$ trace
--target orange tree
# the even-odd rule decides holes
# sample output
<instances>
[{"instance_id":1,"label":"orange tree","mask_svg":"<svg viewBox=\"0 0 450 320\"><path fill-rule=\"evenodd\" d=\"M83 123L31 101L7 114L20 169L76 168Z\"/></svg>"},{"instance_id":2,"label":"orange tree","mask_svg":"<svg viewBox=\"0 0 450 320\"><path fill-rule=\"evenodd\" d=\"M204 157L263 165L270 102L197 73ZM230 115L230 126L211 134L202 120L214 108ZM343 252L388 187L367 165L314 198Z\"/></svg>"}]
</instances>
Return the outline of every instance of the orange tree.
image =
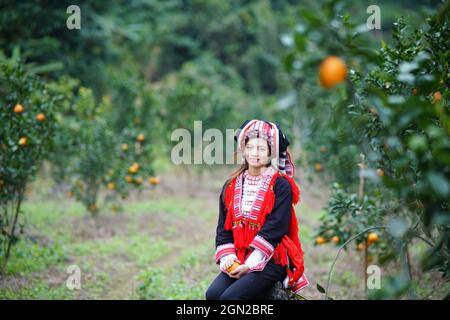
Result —
<instances>
[{"instance_id":1,"label":"orange tree","mask_svg":"<svg viewBox=\"0 0 450 320\"><path fill-rule=\"evenodd\" d=\"M308 140L306 144L308 159L316 163L316 171L329 173L328 180L339 182L334 186L328 209L317 234L317 245L330 241L344 247L356 238L355 248L366 252L370 243L369 254L379 254L379 262L383 263L395 258L400 260L403 270L396 276L387 278L382 290L376 292L373 297L395 297L411 291L413 281L409 266L410 262L409 249L415 238L423 240L429 248L422 256L421 264L424 270L439 270L446 279L450 277L449 240L449 217L448 200L450 192L449 151L450 126L448 97L449 93L449 40L448 1L421 28L413 29L402 18L394 24L391 41L381 41L381 48L373 50L374 39L364 35L362 28L352 21L341 1L324 1L326 10L314 17L307 10L301 11L301 24L292 35L294 45L285 62L296 86L298 99L293 112L309 115L302 124ZM320 61L331 54L342 57L348 69L347 82L331 87L322 81L322 85L332 89L320 89L317 77Z\"/></svg>"},{"instance_id":2,"label":"orange tree","mask_svg":"<svg viewBox=\"0 0 450 320\"><path fill-rule=\"evenodd\" d=\"M63 145L55 147L50 159L57 172L64 171L58 167L64 166L65 175L70 185L69 197L73 196L83 204L93 217L97 216L99 209L98 203L102 194L106 195L106 201L113 200L120 196L125 198L131 189L142 187L145 178L149 177L152 173L149 144L143 131L133 127L124 127L119 133L112 117L114 113L111 99L106 96L97 104L93 93L90 89L81 87L66 108L58 118L58 130L55 141L64 141ZM102 193L103 189L107 193Z\"/></svg>"},{"instance_id":3,"label":"orange tree","mask_svg":"<svg viewBox=\"0 0 450 320\"><path fill-rule=\"evenodd\" d=\"M0 260L2 264L0 272L4 272L9 258L12 244L17 240L16 230L27 183L33 178L42 160L47 154L51 146L54 129L54 120L55 98L41 80L26 74L19 61L0 61L0 194Z\"/></svg>"}]
</instances>

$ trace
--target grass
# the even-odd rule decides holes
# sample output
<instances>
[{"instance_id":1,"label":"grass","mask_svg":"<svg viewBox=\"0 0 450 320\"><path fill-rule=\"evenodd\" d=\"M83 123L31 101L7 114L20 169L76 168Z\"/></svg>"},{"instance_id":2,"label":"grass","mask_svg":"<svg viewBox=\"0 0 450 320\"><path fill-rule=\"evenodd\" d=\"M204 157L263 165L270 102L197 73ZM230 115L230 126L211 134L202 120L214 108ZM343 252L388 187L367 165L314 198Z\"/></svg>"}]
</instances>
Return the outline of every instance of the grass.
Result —
<instances>
[{"instance_id":1,"label":"grass","mask_svg":"<svg viewBox=\"0 0 450 320\"><path fill-rule=\"evenodd\" d=\"M11 252L11 256L6 271L9 274L16 274L23 275L42 270L64 261L66 256L59 245L46 246L42 246L29 240L23 240L18 241L14 246L14 248Z\"/></svg>"},{"instance_id":2,"label":"grass","mask_svg":"<svg viewBox=\"0 0 450 320\"><path fill-rule=\"evenodd\" d=\"M204 294L212 279L216 276L218 271L214 267L214 262L211 256L211 247L203 244L188 250L179 255L177 261L171 268L167 268L163 270L158 268L150 268L141 273L138 277L140 282L139 287L139 299L152 299L175 300L179 299L192 300L197 300L204 299Z\"/></svg>"},{"instance_id":3,"label":"grass","mask_svg":"<svg viewBox=\"0 0 450 320\"><path fill-rule=\"evenodd\" d=\"M35 299L46 300L66 300L75 298L74 292L68 290L65 285L61 285L57 287L50 287L48 284L41 280L33 281L29 286L20 288L15 290L7 289L0 290L0 299L5 300L30 299L37 300Z\"/></svg>"},{"instance_id":4,"label":"grass","mask_svg":"<svg viewBox=\"0 0 450 320\"><path fill-rule=\"evenodd\" d=\"M201 202L187 199L164 198L126 204L126 210L122 215L127 219L117 220L120 225L107 226L120 232L116 234L104 234L97 232L91 219L87 217L84 208L72 200L65 199L61 203L54 200L30 202L25 203L23 207L22 223L26 225L25 232L14 246L5 277L0 284L0 297L4 299L39 299L106 298L108 290L117 290L116 298L133 298L133 293L128 297L123 295L120 281L126 286L132 286L131 282L141 273L146 274L143 270L152 270L157 263L183 246L183 242L170 240L178 236L179 230L176 224L169 223L186 219L201 206ZM79 266L82 276L82 291L70 290L66 287L66 268L71 265ZM157 213L163 213L168 226L154 226L165 231L160 235L150 234L149 229L141 226L141 218L146 217L150 224L157 221L151 217ZM168 286L177 292L174 296L187 295L188 287L184 287L180 279ZM182 256L190 261L186 265L192 266L195 259L193 252L188 259L185 252ZM105 212L102 217L114 214ZM165 295L170 296L170 288ZM197 216L205 218L206 214ZM202 253L206 255L204 248ZM165 269L166 273L171 269Z\"/></svg>"},{"instance_id":5,"label":"grass","mask_svg":"<svg viewBox=\"0 0 450 320\"><path fill-rule=\"evenodd\" d=\"M13 248L5 277L0 279L0 299L204 299L204 293L219 271L214 259L214 244L213 233L217 220L217 202L203 199L193 199L186 196L157 196L122 202L123 212L114 213L105 208L95 222L87 215L83 206L73 200L65 198L61 200L43 198L38 200L25 202L20 222L25 225L24 232ZM333 245L315 246L313 238L318 221L324 210L315 210L302 201L296 208L299 225L299 233L305 253L306 273L312 283L304 297L320 300L324 296L316 290L316 282L325 287L329 269L339 248ZM337 262L332 278L330 295L335 299L364 298L362 264L361 256L350 250L342 252ZM448 284L436 289L436 274L425 274L415 279L414 290L418 298L434 298L444 296L449 290ZM78 266L81 273L81 290L69 290L66 285L68 277L67 268L72 265ZM420 242L410 252L415 257L427 247ZM385 287L396 285L388 282ZM196 228L195 238L193 232Z\"/></svg>"}]
</instances>

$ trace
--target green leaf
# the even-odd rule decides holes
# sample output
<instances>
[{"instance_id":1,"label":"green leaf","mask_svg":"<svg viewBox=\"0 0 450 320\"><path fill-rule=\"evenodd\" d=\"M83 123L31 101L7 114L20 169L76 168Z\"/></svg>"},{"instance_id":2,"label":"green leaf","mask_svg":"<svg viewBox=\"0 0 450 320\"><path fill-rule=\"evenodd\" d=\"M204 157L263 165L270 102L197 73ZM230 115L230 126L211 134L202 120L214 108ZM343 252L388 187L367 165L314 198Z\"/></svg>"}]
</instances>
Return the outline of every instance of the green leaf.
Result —
<instances>
[{"instance_id":1,"label":"green leaf","mask_svg":"<svg viewBox=\"0 0 450 320\"><path fill-rule=\"evenodd\" d=\"M325 289L319 284L317 282L317 286L316 286L318 291L321 293L325 293Z\"/></svg>"},{"instance_id":2,"label":"green leaf","mask_svg":"<svg viewBox=\"0 0 450 320\"><path fill-rule=\"evenodd\" d=\"M448 181L442 174L435 172L429 172L427 176L429 182L433 190L437 193L444 198L448 197L450 189L450 186Z\"/></svg>"}]
</instances>

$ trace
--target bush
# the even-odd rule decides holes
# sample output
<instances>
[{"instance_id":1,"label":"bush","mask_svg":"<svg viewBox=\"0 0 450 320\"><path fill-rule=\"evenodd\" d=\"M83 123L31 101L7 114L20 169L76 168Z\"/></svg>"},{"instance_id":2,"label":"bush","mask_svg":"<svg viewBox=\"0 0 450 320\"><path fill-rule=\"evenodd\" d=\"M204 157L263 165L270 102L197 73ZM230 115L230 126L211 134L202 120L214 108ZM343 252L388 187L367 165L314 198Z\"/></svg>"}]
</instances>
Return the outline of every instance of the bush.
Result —
<instances>
[{"instance_id":1,"label":"bush","mask_svg":"<svg viewBox=\"0 0 450 320\"><path fill-rule=\"evenodd\" d=\"M54 119L55 97L51 95L46 85L37 78L27 75L19 61L0 61L0 121L1 125L0 130L0 224L0 255L2 263L1 272L4 272L10 255L11 245L17 240L16 229L26 186L35 174L42 160L47 154L51 146L54 129Z\"/></svg>"}]
</instances>

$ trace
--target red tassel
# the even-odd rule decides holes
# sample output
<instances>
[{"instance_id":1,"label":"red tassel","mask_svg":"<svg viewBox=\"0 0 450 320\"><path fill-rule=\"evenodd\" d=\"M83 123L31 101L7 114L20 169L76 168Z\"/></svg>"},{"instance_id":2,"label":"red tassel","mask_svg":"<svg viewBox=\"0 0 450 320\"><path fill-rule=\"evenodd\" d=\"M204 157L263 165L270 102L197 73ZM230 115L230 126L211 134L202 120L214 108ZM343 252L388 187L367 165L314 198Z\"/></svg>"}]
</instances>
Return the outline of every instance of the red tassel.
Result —
<instances>
[{"instance_id":1,"label":"red tassel","mask_svg":"<svg viewBox=\"0 0 450 320\"><path fill-rule=\"evenodd\" d=\"M286 250L282 244L283 243L280 243L275 250L273 257L274 260L276 264L278 264L282 266L287 266L288 264L288 259Z\"/></svg>"},{"instance_id":2,"label":"red tassel","mask_svg":"<svg viewBox=\"0 0 450 320\"><path fill-rule=\"evenodd\" d=\"M233 214L233 208L234 190L236 179L234 179L226 188L224 198L224 202L225 200L224 206L226 210L226 219L224 225L224 229L227 230L232 230Z\"/></svg>"},{"instance_id":3,"label":"red tassel","mask_svg":"<svg viewBox=\"0 0 450 320\"><path fill-rule=\"evenodd\" d=\"M292 263L293 269L295 270L292 277L291 276L292 280L293 283L297 282L299 278L303 275L304 269L304 265L303 250L294 243L289 237L285 236L284 236L282 240L282 242L283 246L287 249L289 257Z\"/></svg>"}]
</instances>

